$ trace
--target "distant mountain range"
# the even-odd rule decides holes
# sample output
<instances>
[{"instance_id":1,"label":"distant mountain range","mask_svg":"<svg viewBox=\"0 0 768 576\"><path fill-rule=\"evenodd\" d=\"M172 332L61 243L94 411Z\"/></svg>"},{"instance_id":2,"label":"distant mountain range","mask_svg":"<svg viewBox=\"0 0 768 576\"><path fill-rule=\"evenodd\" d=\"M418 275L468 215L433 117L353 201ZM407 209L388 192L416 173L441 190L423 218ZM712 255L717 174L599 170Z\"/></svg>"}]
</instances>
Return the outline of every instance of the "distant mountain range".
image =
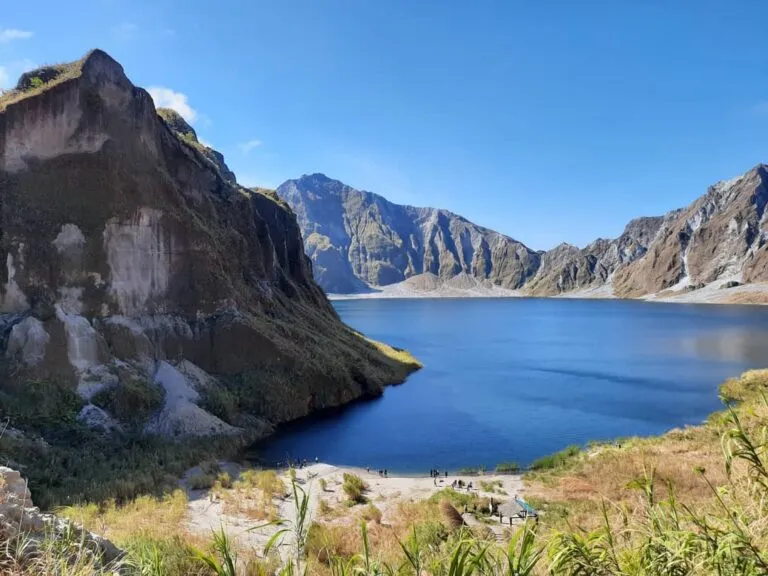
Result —
<instances>
[{"instance_id":1,"label":"distant mountain range","mask_svg":"<svg viewBox=\"0 0 768 576\"><path fill-rule=\"evenodd\" d=\"M766 218L768 168L761 164L739 177L716 184L686 208L674 210L662 216L638 218L629 222L618 239L597 239L582 249L564 243L548 251L537 251L512 238L477 225L447 210L394 204L374 193L361 191L317 173L283 183L276 191L295 211L317 282L329 293L357 293L401 283L418 290L433 290L445 285L476 289L506 289L532 295L552 295L582 291L608 296L638 297L667 291L689 291L714 283L731 285L768 280L768 224Z\"/></svg>"}]
</instances>

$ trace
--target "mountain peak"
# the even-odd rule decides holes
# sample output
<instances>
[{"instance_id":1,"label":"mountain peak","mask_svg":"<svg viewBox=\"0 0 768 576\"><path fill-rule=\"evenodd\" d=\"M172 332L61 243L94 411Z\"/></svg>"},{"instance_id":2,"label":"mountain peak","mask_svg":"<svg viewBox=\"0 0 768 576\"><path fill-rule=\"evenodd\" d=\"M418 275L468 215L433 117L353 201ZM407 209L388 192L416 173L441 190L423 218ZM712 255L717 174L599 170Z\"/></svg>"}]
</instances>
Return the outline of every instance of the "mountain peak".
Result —
<instances>
[{"instance_id":1,"label":"mountain peak","mask_svg":"<svg viewBox=\"0 0 768 576\"><path fill-rule=\"evenodd\" d=\"M192 127L177 111L170 108L161 108L163 107L155 109L157 113L173 131L183 135L189 135L196 143L198 139L196 132Z\"/></svg>"}]
</instances>

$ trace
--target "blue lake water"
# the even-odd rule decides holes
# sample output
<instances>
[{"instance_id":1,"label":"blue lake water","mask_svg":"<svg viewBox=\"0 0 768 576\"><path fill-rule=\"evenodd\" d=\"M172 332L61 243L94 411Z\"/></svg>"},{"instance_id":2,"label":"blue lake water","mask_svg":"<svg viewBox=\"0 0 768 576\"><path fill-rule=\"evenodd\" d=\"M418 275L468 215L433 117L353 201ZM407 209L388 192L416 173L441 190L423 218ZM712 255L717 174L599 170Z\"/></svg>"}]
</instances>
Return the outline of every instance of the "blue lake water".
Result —
<instances>
[{"instance_id":1,"label":"blue lake water","mask_svg":"<svg viewBox=\"0 0 768 576\"><path fill-rule=\"evenodd\" d=\"M661 304L646 302L546 299L415 299L411 300L347 300L333 303L343 320L369 336L412 351L426 366L402 385L388 388L382 398L353 405L343 410L289 425L262 447L261 456L268 461L284 460L286 455L337 464L388 469L399 473L422 473L431 468L451 469L513 461L523 464L572 444L624 436L657 434L681 425L698 423L720 407L716 389L722 381L749 368L768 367L768 307Z\"/></svg>"}]
</instances>

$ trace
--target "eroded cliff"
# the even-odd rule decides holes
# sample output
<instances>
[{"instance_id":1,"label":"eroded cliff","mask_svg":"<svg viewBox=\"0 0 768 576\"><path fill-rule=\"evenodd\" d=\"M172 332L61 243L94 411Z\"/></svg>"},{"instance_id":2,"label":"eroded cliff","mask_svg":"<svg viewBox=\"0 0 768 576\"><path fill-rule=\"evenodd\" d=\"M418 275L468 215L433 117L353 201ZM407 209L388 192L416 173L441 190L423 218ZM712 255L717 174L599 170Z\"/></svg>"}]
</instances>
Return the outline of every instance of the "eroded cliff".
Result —
<instances>
[{"instance_id":1,"label":"eroded cliff","mask_svg":"<svg viewBox=\"0 0 768 576\"><path fill-rule=\"evenodd\" d=\"M5 264L0 272L0 302L4 375L7 381L45 381L77 392L82 404L80 420L111 432L133 428L176 435L263 433L273 425L364 396L380 394L384 384L402 381L416 365L398 363L342 324L313 278L295 215L271 193L240 187L219 153L199 144L193 130L169 111L156 111L149 93L131 84L120 65L98 49L76 63L26 73L15 90L0 96L0 256ZM137 422L133 414L119 413L127 390L151 400L143 420Z\"/></svg>"}]
</instances>

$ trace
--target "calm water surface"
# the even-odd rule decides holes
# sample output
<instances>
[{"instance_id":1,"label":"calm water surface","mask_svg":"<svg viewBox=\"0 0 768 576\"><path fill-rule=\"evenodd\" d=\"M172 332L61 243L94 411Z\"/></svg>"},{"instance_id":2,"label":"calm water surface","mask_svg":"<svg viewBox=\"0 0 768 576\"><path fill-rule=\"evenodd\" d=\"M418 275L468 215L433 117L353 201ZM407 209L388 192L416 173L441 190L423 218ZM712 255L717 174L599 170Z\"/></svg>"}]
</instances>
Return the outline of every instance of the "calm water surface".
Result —
<instances>
[{"instance_id":1,"label":"calm water surface","mask_svg":"<svg viewBox=\"0 0 768 576\"><path fill-rule=\"evenodd\" d=\"M426 366L401 386L388 388L381 399L358 403L339 412L292 424L262 447L261 456L271 462L291 457L315 459L337 464L383 468L402 473L421 473L433 467L451 470L512 460L522 464L571 444L623 436L656 434L681 425L698 423L719 407L716 388L723 380L748 368L768 366L768 307L687 305L618 301L532 299L425 299L417 300L338 300L334 305L345 322L372 337L412 351Z\"/></svg>"}]
</instances>

